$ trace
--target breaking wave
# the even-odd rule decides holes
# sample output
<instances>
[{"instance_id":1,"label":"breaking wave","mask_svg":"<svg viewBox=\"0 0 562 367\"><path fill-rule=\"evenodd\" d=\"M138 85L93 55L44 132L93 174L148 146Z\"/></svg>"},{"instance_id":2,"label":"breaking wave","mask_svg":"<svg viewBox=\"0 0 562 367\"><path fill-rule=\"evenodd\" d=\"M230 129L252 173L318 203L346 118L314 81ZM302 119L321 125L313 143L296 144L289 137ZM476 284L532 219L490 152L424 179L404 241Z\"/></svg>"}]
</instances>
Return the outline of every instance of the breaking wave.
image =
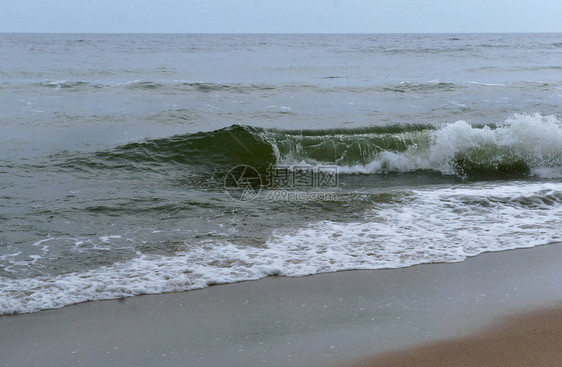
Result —
<instances>
[{"instance_id":1,"label":"breaking wave","mask_svg":"<svg viewBox=\"0 0 562 367\"><path fill-rule=\"evenodd\" d=\"M267 129L242 125L234 125L214 131L180 135L131 143L74 160L73 164L110 168L116 166L140 169L152 166L187 165L214 170L228 169L238 164L250 165L263 172L271 165L337 165L341 174L370 174L401 173L423 171L466 178L524 176L562 177L562 122L553 116L518 114L498 124L477 126L464 121L458 121L440 126L416 124L401 124L350 129L300 130Z\"/></svg>"}]
</instances>

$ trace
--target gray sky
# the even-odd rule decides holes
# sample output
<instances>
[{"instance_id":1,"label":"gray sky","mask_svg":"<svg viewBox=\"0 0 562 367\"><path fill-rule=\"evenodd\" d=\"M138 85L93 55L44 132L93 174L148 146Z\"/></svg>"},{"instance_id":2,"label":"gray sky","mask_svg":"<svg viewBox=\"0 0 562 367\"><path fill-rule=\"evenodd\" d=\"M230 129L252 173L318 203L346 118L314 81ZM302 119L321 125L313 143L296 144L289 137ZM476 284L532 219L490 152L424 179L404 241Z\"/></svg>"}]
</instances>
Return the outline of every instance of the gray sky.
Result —
<instances>
[{"instance_id":1,"label":"gray sky","mask_svg":"<svg viewBox=\"0 0 562 367\"><path fill-rule=\"evenodd\" d=\"M0 32L80 32L205 33L342 33L428 32L562 32L562 0L556 0L232 0L11 0L0 0Z\"/></svg>"}]
</instances>

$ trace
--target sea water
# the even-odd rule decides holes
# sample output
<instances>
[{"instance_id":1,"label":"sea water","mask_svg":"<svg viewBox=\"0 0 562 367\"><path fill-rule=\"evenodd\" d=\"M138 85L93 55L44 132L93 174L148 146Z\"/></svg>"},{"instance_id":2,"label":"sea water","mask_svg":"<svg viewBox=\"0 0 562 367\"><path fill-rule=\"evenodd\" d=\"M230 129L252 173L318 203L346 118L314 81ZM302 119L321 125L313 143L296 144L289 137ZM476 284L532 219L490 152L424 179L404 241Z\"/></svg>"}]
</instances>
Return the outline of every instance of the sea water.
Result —
<instances>
[{"instance_id":1,"label":"sea water","mask_svg":"<svg viewBox=\"0 0 562 367\"><path fill-rule=\"evenodd\" d=\"M562 240L562 45L559 34L310 35L1 34L0 47L0 314L37 311L85 301L185 290L270 276L295 276L354 269L394 268L434 262L457 262L484 252L543 245Z\"/></svg>"}]
</instances>

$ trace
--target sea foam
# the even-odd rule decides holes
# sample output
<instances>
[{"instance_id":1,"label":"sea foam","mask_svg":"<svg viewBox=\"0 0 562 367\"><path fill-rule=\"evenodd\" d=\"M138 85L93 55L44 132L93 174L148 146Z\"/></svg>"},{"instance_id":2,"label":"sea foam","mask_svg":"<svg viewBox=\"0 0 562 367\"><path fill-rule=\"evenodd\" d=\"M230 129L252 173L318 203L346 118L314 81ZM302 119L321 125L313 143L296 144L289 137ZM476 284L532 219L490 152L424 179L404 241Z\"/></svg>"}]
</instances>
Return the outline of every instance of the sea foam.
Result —
<instances>
[{"instance_id":1,"label":"sea foam","mask_svg":"<svg viewBox=\"0 0 562 367\"><path fill-rule=\"evenodd\" d=\"M486 173L504 170L508 173L526 173L541 177L562 178L562 122L553 116L518 114L492 128L491 126L476 127L463 120L444 125L430 133L429 144L410 144L405 151L381 151L370 163L344 166L339 169L340 173L360 173L364 174L386 172L408 172L420 170L436 171L446 175L466 175L469 168L471 174Z\"/></svg>"},{"instance_id":2,"label":"sea foam","mask_svg":"<svg viewBox=\"0 0 562 367\"><path fill-rule=\"evenodd\" d=\"M0 314L37 311L87 301L203 288L211 285L258 279L271 275L296 276L355 269L397 268L426 263L445 262L457 262L484 252L536 246L562 240L560 221L562 217L562 184L550 183L529 183L513 181L507 185L500 183L462 185L440 189L412 190L405 192L401 203L377 203L365 213L363 221L341 222L326 220L305 224L299 228L274 232L265 244L258 246L230 242L226 240L208 240L191 246L170 256L138 253L136 258L82 272L22 279L0 278ZM106 236L107 241L117 236Z\"/></svg>"}]
</instances>

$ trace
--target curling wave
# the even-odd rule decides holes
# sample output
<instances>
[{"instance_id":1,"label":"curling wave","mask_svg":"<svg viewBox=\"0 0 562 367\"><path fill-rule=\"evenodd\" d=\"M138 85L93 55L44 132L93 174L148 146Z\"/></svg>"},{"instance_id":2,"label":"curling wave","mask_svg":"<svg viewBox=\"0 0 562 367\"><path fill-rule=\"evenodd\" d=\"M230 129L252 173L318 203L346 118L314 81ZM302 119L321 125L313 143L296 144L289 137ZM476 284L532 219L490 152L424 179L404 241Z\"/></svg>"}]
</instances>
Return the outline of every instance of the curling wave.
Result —
<instances>
[{"instance_id":1,"label":"curling wave","mask_svg":"<svg viewBox=\"0 0 562 367\"><path fill-rule=\"evenodd\" d=\"M462 120L440 126L416 124L402 124L351 129L298 130L267 129L241 125L235 125L217 130L130 143L108 151L98 152L92 157L74 162L99 167L129 166L136 169L148 166L178 164L204 167L208 169L227 169L238 164L247 164L255 167L262 172L272 164L285 165L305 164L312 165L337 165L341 174L372 174L426 171L467 178L521 176L562 177L562 122L553 116L518 114L499 124L476 126Z\"/></svg>"}]
</instances>

